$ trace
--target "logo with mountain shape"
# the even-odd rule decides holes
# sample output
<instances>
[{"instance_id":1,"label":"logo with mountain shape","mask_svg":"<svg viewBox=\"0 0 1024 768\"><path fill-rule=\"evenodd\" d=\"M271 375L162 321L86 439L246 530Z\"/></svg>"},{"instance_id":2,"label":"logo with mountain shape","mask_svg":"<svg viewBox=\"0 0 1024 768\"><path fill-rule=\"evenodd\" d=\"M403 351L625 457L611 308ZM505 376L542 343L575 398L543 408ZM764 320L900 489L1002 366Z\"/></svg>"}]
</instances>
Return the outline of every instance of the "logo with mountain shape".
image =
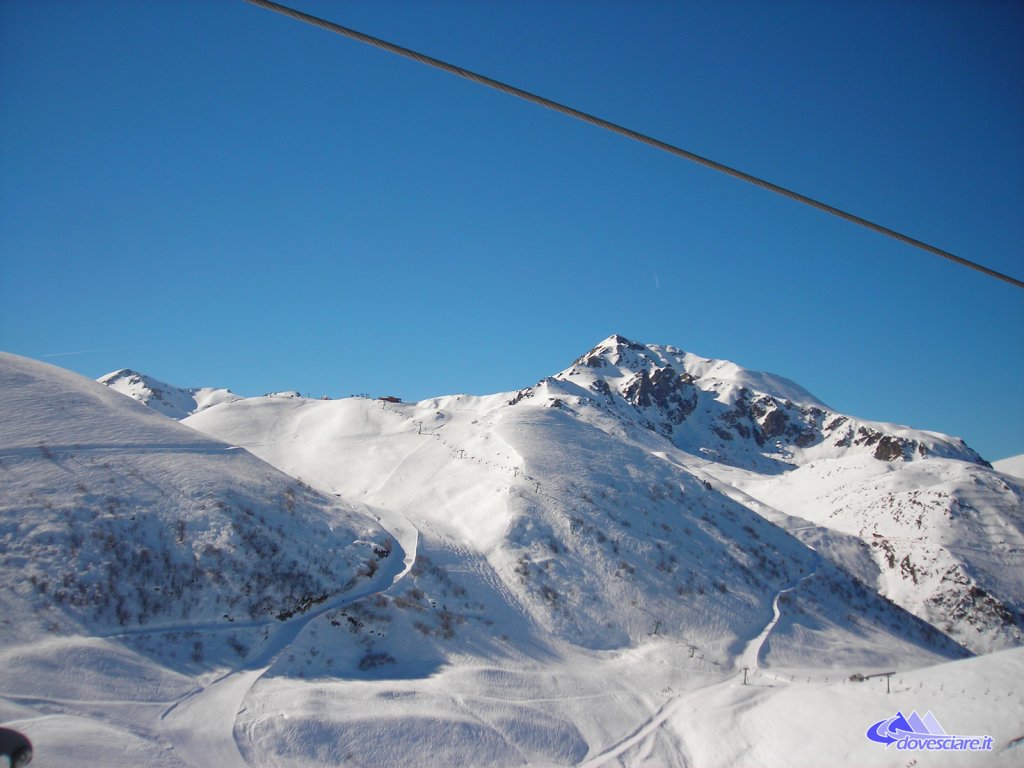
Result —
<instances>
[{"instance_id":1,"label":"logo with mountain shape","mask_svg":"<svg viewBox=\"0 0 1024 768\"><path fill-rule=\"evenodd\" d=\"M992 749L993 740L992 736L968 736L948 734L930 710L922 718L915 710L907 717L900 710L892 717L878 721L867 730L866 735L869 740L882 744L887 747L894 745L899 750L962 751L988 751Z\"/></svg>"}]
</instances>

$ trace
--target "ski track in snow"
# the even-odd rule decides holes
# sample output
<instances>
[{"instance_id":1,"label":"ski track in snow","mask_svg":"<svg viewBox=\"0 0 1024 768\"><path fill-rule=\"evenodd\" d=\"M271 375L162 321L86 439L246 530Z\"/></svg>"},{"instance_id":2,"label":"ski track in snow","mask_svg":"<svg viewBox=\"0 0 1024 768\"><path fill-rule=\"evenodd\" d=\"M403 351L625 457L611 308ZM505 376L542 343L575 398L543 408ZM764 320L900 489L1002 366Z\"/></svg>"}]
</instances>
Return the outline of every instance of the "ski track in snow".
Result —
<instances>
[{"instance_id":1,"label":"ski track in snow","mask_svg":"<svg viewBox=\"0 0 1024 768\"><path fill-rule=\"evenodd\" d=\"M80 455L104 455L127 454L134 456L141 454L189 454L210 455L242 450L237 446L231 446L218 443L197 443L192 443L106 444L98 444L52 445L48 443L26 448L6 448L4 455L0 456L1 460L17 460L37 457L43 449L53 457L67 460L76 458Z\"/></svg>"},{"instance_id":2,"label":"ski track in snow","mask_svg":"<svg viewBox=\"0 0 1024 768\"><path fill-rule=\"evenodd\" d=\"M772 602L773 616L761 631L749 641L734 663L733 671L726 680L690 690L666 702L627 736L606 748L594 757L581 764L580 768L596 768L607 765L634 747L642 746L648 754L652 752L657 732L663 724L698 696L706 696L714 688L735 687L737 675L746 667L753 674L760 673L759 660L765 643L781 617L779 603L781 596L794 590L817 573L817 568L777 592ZM678 752L682 766L689 766L690 762L685 752L685 744L680 743Z\"/></svg>"},{"instance_id":3,"label":"ski track in snow","mask_svg":"<svg viewBox=\"0 0 1024 768\"><path fill-rule=\"evenodd\" d=\"M204 687L192 691L166 708L160 716L159 729L178 757L194 766L216 766L220 768L243 768L247 766L234 733L238 715L247 695L276 659L284 653L311 621L329 611L345 607L359 601L387 591L400 582L413 568L417 560L420 531L401 511L358 505L384 528L395 541L402 554L401 567L392 566L393 574L389 582L381 589L368 588L341 595L301 615L283 622L267 619L224 624L220 622L142 628L110 634L113 638L136 634L159 633L182 630L225 631L274 627L264 645L239 668L225 674ZM404 458L380 485L385 486L407 466L415 467L417 463L408 461L426 445L419 447ZM478 567L473 570L483 575L487 567Z\"/></svg>"},{"instance_id":4,"label":"ski track in snow","mask_svg":"<svg viewBox=\"0 0 1024 768\"><path fill-rule=\"evenodd\" d=\"M499 576L484 554L475 551L440 533L433 525L425 521L422 525L436 537L438 545L455 558L455 563L447 567L448 572L469 574L478 578L485 585L495 592L508 606L516 611L526 621L532 621L529 613L520 600Z\"/></svg>"},{"instance_id":5,"label":"ski track in snow","mask_svg":"<svg viewBox=\"0 0 1024 768\"><path fill-rule=\"evenodd\" d=\"M344 607L389 590L410 571L415 561L415 547L411 556L400 544L401 539L408 540L410 527L417 539L416 529L406 521L404 526L394 517L388 515L382 525L394 538L403 555L401 568L392 565L395 574L383 589L370 587L341 595L301 615L282 622L263 621L229 624L229 629L250 628L273 624L275 628L262 647L253 653L240 668L228 672L204 687L190 692L166 708L160 716L159 730L173 748L175 754L187 763L198 767L213 766L220 768L246 768L248 764L243 758L234 734L237 716L248 693L279 656L284 653L311 621L329 611ZM157 632L173 631L173 627L147 630Z\"/></svg>"},{"instance_id":6,"label":"ski track in snow","mask_svg":"<svg viewBox=\"0 0 1024 768\"><path fill-rule=\"evenodd\" d=\"M709 686L705 686L685 695L672 699L663 705L649 718L623 739L607 748L595 757L581 764L580 768L595 768L606 765L615 760L630 749L645 742L653 737L657 730L685 704L688 696L700 691L705 691ZM688 766L689 762L684 753L680 751L683 766Z\"/></svg>"},{"instance_id":7,"label":"ski track in snow","mask_svg":"<svg viewBox=\"0 0 1024 768\"><path fill-rule=\"evenodd\" d=\"M420 531L404 514L390 510L365 504L356 503L358 510L375 520L393 538L404 553L402 570L396 574L392 581L392 585L396 584L404 578L411 570L416 562L418 554Z\"/></svg>"},{"instance_id":8,"label":"ski track in snow","mask_svg":"<svg viewBox=\"0 0 1024 768\"><path fill-rule=\"evenodd\" d=\"M775 596L773 602L773 617L759 634L748 643L740 657L740 668L747 667L751 673L759 673L759 661L763 647L771 632L777 624L781 616L779 605L780 598L785 594L796 589L805 581L817 574L817 567L809 573L778 592Z\"/></svg>"},{"instance_id":9,"label":"ski track in snow","mask_svg":"<svg viewBox=\"0 0 1024 768\"><path fill-rule=\"evenodd\" d=\"M161 715L161 732L173 747L174 753L186 763L197 766L217 766L221 768L246 768L247 764L242 757L233 733L237 714L246 695L267 669L263 668L242 670L230 673L205 687L188 695L174 704Z\"/></svg>"}]
</instances>

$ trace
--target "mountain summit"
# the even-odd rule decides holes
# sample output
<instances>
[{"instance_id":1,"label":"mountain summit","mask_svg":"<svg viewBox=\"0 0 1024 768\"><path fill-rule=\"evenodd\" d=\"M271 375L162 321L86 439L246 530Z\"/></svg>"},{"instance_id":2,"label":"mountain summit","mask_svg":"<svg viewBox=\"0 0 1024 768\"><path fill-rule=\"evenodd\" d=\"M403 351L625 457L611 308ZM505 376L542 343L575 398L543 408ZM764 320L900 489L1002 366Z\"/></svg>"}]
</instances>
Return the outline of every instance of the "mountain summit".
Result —
<instances>
[{"instance_id":1,"label":"mountain summit","mask_svg":"<svg viewBox=\"0 0 1024 768\"><path fill-rule=\"evenodd\" d=\"M597 345L565 370L515 394L509 404L530 402L560 409L608 430L635 437L638 428L660 439L648 440L653 455L667 455L667 445L679 449L675 460L717 489L783 527L886 596L979 653L1024 642L1024 492L1018 478L992 471L991 465L959 438L893 424L868 421L834 411L797 384L778 376L749 370L727 361L705 359L670 346L644 345L614 334Z\"/></svg>"},{"instance_id":2,"label":"mountain summit","mask_svg":"<svg viewBox=\"0 0 1024 768\"><path fill-rule=\"evenodd\" d=\"M250 450L287 473L384 508L402 508L425 490L404 486L403 476L434 480L408 457L396 416L417 433L449 438L442 445L464 457L495 439L513 450L489 460L496 466L518 456L513 478L572 485L588 499L605 492L616 508L647 508L654 490L638 490L614 463L626 462L653 487L685 487L698 508L710 509L727 502L733 514L753 514L782 528L859 581L978 653L1024 642L1024 489L1017 478L997 472L960 438L840 414L792 380L666 346L639 343L617 334L607 337L562 371L520 391L484 397L455 396L389 407L380 416L377 403L357 398L329 402L273 398L236 400L187 418L189 425ZM454 506L457 528L479 546L495 547L529 517L522 510L546 508L542 498L531 506L517 490L509 496L484 495L473 516ZM481 492L498 480L483 470L459 476L460 496ZM605 525L576 514L570 527L590 526L608 536ZM671 528L678 500L670 494L661 513ZM560 474L566 451L576 454L575 468ZM586 636L580 610L570 634ZM546 524L556 531L564 522L561 513ZM130 373L117 381L152 381ZM729 536L747 537L743 524ZM772 544L781 555L789 545ZM520 567L505 561L498 570ZM613 476L615 493L604 487ZM587 584L586 572L573 577ZM515 545L500 557L512 558Z\"/></svg>"},{"instance_id":3,"label":"mountain summit","mask_svg":"<svg viewBox=\"0 0 1024 768\"><path fill-rule=\"evenodd\" d=\"M960 439L891 424L863 421L834 411L796 383L777 375L748 370L728 361L703 358L670 346L644 345L614 334L575 361L571 366L539 386L564 401L589 404L663 435L681 449L725 464L756 470L785 471L812 461L852 454L868 454L881 461L907 461L927 457L949 458L990 466Z\"/></svg>"},{"instance_id":4,"label":"mountain summit","mask_svg":"<svg viewBox=\"0 0 1024 768\"><path fill-rule=\"evenodd\" d=\"M217 404L237 400L238 396L226 389L216 388L183 388L172 386L153 377L127 369L120 369L100 377L97 381L113 390L128 396L166 416L179 420Z\"/></svg>"}]
</instances>

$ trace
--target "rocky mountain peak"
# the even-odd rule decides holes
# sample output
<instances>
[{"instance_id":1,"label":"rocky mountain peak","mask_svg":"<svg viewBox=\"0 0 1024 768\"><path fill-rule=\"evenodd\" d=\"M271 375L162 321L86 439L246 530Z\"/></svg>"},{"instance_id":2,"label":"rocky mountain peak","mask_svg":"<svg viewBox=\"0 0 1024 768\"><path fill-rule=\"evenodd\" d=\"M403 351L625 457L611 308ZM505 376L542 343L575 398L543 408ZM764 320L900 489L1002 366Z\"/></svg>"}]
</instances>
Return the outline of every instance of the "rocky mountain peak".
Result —
<instances>
[{"instance_id":1,"label":"rocky mountain peak","mask_svg":"<svg viewBox=\"0 0 1024 768\"><path fill-rule=\"evenodd\" d=\"M864 421L835 412L796 383L777 375L749 370L729 361L703 358L671 346L645 345L613 333L551 380L583 388L593 405L663 435L685 451L701 453L714 460L746 468L764 468L766 462L780 469L839 455L867 453L882 462L907 462L934 455L986 465L983 459L960 440L899 426Z\"/></svg>"}]
</instances>

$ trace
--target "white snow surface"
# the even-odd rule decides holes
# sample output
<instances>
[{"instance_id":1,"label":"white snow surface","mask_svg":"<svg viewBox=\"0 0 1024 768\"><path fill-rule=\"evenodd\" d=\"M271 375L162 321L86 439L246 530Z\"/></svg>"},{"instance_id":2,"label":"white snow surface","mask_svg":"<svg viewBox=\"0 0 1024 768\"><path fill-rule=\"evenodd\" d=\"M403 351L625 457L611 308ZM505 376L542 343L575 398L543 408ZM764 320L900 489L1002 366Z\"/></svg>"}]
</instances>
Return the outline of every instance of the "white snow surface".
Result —
<instances>
[{"instance_id":1,"label":"white snow surface","mask_svg":"<svg viewBox=\"0 0 1024 768\"><path fill-rule=\"evenodd\" d=\"M403 405L356 398L334 401L272 396L221 403L175 424L111 393L107 403L94 384L48 366L6 356L0 386L22 394L4 412L0 462L7 623L0 623L0 720L32 737L40 763L61 765L101 755L109 765L780 766L942 764L944 756L905 752L867 740L867 728L900 712L932 712L949 733L993 736L992 752L954 755L956 765L1017 765L1021 762L1024 650L1015 648L974 658L943 632L993 648L1018 642L996 619L1017 594L1020 491L954 438L841 417L786 379L612 336L560 374L521 391L483 397L459 395ZM192 612L124 628L80 598L52 604L64 574L41 593L37 582L67 559L74 574L108 558L103 540L62 520L86 518L100 531L107 496L76 490L75 484L108 486L138 502L115 504L161 519L170 541L190 546L193 515L205 520L225 497L235 520L243 503L259 513L278 552L238 552L236 569L251 561L248 578L286 558L289 545L309 547L289 557L339 587L321 602L299 601L287 615L222 616L224 601L247 591L238 581L211 579ZM929 617L935 564L915 565L921 584L896 587L875 537L903 546L917 535L939 562L964 568L958 596L983 587L995 607L975 623L942 611L952 630ZM881 497L919 491L913 502L950 512L917 531L909 512L868 514ZM22 508L49 527L34 537L51 548L23 552ZM189 475L206 482L179 538L175 513L195 495ZM89 465L86 446L114 447L111 467ZM351 557L331 572L321 553L333 543ZM895 671L888 695L883 677L852 683L850 675ZM81 404L87 395L113 407L101 417ZM298 512L285 524L273 515L290 504ZM152 450L163 441L197 450ZM37 562L36 586L22 576ZM949 536L969 532L958 551ZM139 540L129 526L118 538Z\"/></svg>"},{"instance_id":2,"label":"white snow surface","mask_svg":"<svg viewBox=\"0 0 1024 768\"><path fill-rule=\"evenodd\" d=\"M994 469L1005 474L1011 475L1018 479L1024 479L1024 454L1019 455L998 460L992 463Z\"/></svg>"}]
</instances>

